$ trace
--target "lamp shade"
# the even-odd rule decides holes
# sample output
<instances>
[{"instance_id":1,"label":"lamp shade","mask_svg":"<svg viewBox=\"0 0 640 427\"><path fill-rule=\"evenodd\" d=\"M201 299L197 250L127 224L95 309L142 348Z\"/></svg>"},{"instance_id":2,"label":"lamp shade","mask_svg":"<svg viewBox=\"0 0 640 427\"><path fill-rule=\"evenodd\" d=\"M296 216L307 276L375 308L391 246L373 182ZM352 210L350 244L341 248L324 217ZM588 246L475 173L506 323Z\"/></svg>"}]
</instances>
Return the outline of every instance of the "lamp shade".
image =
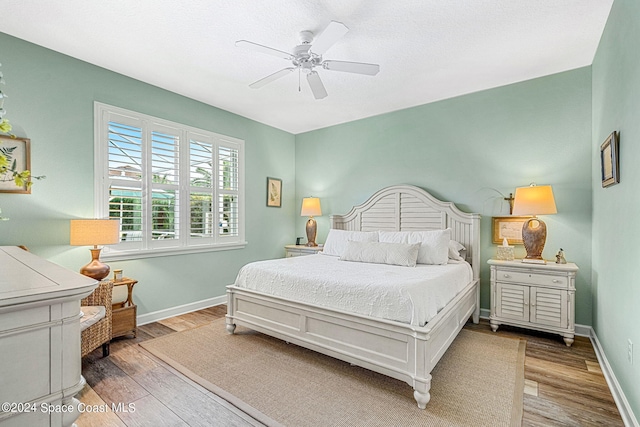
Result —
<instances>
[{"instance_id":1,"label":"lamp shade","mask_svg":"<svg viewBox=\"0 0 640 427\"><path fill-rule=\"evenodd\" d=\"M537 186L534 184L528 187L522 187L516 188L513 210L513 215L537 215L556 214L557 211L552 189L550 185Z\"/></svg>"},{"instance_id":2,"label":"lamp shade","mask_svg":"<svg viewBox=\"0 0 640 427\"><path fill-rule=\"evenodd\" d=\"M81 219L79 220L71 220L70 231L70 244L74 246L78 246L105 245L118 243L120 238L120 220L100 219Z\"/></svg>"},{"instance_id":3,"label":"lamp shade","mask_svg":"<svg viewBox=\"0 0 640 427\"><path fill-rule=\"evenodd\" d=\"M301 216L320 216L322 215L320 202L319 198L313 197L308 197L303 199L302 203Z\"/></svg>"}]
</instances>

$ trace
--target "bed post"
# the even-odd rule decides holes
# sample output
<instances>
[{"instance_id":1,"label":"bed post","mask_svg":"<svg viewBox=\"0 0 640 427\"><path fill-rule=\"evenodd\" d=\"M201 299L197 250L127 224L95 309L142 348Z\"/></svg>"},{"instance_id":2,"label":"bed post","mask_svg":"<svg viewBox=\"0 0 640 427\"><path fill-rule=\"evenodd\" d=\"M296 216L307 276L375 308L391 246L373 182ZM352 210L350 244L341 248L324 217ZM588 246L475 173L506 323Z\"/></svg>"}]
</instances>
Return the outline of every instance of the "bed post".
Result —
<instances>
[{"instance_id":1,"label":"bed post","mask_svg":"<svg viewBox=\"0 0 640 427\"><path fill-rule=\"evenodd\" d=\"M471 218L471 236L473 244L472 261L472 267L474 278L477 282L476 289L477 294L476 297L476 307L472 316L472 320L474 324L479 324L480 308L480 266L481 265L480 258L480 214L470 214Z\"/></svg>"},{"instance_id":2,"label":"bed post","mask_svg":"<svg viewBox=\"0 0 640 427\"><path fill-rule=\"evenodd\" d=\"M478 283L476 287L476 307L472 315L472 322L475 324L479 324L480 310L480 283L478 279Z\"/></svg>"},{"instance_id":3,"label":"bed post","mask_svg":"<svg viewBox=\"0 0 640 427\"><path fill-rule=\"evenodd\" d=\"M225 316L226 330L228 334L234 334L236 326L234 319L235 303L233 294L231 290L227 287L227 315Z\"/></svg>"},{"instance_id":4,"label":"bed post","mask_svg":"<svg viewBox=\"0 0 640 427\"><path fill-rule=\"evenodd\" d=\"M431 381L432 376L429 374L426 375L426 382L414 382L414 397L418 405L419 409L425 409L427 404L430 400L431 397L429 391L430 391Z\"/></svg>"}]
</instances>

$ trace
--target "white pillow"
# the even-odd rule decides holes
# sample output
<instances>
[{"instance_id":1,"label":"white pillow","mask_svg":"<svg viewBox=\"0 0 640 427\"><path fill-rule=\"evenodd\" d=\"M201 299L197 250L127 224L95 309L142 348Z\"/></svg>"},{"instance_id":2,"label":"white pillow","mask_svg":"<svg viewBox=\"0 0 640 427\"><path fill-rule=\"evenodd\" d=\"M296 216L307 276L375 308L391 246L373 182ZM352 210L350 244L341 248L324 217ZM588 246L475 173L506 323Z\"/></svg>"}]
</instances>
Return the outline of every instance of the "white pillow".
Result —
<instances>
[{"instance_id":1,"label":"white pillow","mask_svg":"<svg viewBox=\"0 0 640 427\"><path fill-rule=\"evenodd\" d=\"M464 258L461 256L460 251L463 251L467 249L464 246L458 242L454 240L450 240L449 242L448 251L448 258L454 260L460 261L464 261Z\"/></svg>"},{"instance_id":2,"label":"white pillow","mask_svg":"<svg viewBox=\"0 0 640 427\"><path fill-rule=\"evenodd\" d=\"M442 265L447 263L448 259L448 246L450 238L450 228L443 230L413 231L387 232L389 231L379 231L379 241L390 243L421 243L417 261L420 264L427 264Z\"/></svg>"},{"instance_id":3,"label":"white pillow","mask_svg":"<svg viewBox=\"0 0 640 427\"><path fill-rule=\"evenodd\" d=\"M334 229L330 229L329 233L325 242L322 253L323 255L340 256L342 255L346 248L348 241L378 242L378 232L349 231Z\"/></svg>"},{"instance_id":4,"label":"white pillow","mask_svg":"<svg viewBox=\"0 0 640 427\"><path fill-rule=\"evenodd\" d=\"M339 260L362 262L415 267L420 245L420 243L411 244L393 243L365 242L349 241L343 254Z\"/></svg>"}]
</instances>

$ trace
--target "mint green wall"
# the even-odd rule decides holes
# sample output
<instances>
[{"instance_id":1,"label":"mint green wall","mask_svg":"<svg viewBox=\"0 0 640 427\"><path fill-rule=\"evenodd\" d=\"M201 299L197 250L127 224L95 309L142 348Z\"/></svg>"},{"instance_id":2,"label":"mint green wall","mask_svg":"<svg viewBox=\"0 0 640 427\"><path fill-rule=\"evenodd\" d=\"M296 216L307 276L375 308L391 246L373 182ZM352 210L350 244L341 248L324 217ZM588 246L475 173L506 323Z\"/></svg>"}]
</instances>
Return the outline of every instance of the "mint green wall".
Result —
<instances>
[{"instance_id":1,"label":"mint green wall","mask_svg":"<svg viewBox=\"0 0 640 427\"><path fill-rule=\"evenodd\" d=\"M297 135L296 140L296 203L299 212L302 197L312 195L321 197L323 216L317 218L319 229L318 241L324 241L328 228L328 215L345 213L355 204L362 203L375 191L386 186L405 183L420 186L443 200L456 202L462 210L482 213L482 308L489 308L489 272L485 261L495 255L495 247L491 242L491 217L508 215L508 207L491 188L506 194L531 183L552 184L559 214L542 217L548 226L548 237L544 257L553 259L558 248L564 248L569 261L578 263L576 322L591 325L592 299L590 281L591 253L591 71L589 67L395 112ZM296 234L303 237L305 218L298 217ZM519 256L525 251L519 246Z\"/></svg>"},{"instance_id":2,"label":"mint green wall","mask_svg":"<svg viewBox=\"0 0 640 427\"><path fill-rule=\"evenodd\" d=\"M594 328L611 366L637 419L640 415L640 287L637 264L640 257L639 239L640 235L640 204L639 197L640 169L637 164L640 157L640 58L637 45L640 38L640 3L636 0L615 0L592 67L593 77L593 129L592 152L593 200L593 265L592 276L594 299ZM620 163L621 183L605 189L601 188L599 153L599 146L614 129L620 132ZM627 342L630 338L634 345L633 365L627 361Z\"/></svg>"},{"instance_id":3,"label":"mint green wall","mask_svg":"<svg viewBox=\"0 0 640 427\"><path fill-rule=\"evenodd\" d=\"M74 270L87 263L91 257L87 248L69 247L69 219L81 217L93 217L93 102L97 101L209 130L245 140L246 186L246 249L239 250L114 262L111 268L123 268L125 275L139 279L135 294L140 314L223 295L225 285L232 283L239 268L250 261L283 256L283 248L295 233L294 168L295 137L290 134L115 73L0 33L0 61L7 84L2 88L9 96L4 104L17 135L30 138L32 142L32 170L35 175L46 175L46 180L37 182L30 195L0 193L0 209L11 221L0 222L0 245L25 244L35 253ZM283 208L266 208L266 176L277 177L283 180Z\"/></svg>"}]
</instances>

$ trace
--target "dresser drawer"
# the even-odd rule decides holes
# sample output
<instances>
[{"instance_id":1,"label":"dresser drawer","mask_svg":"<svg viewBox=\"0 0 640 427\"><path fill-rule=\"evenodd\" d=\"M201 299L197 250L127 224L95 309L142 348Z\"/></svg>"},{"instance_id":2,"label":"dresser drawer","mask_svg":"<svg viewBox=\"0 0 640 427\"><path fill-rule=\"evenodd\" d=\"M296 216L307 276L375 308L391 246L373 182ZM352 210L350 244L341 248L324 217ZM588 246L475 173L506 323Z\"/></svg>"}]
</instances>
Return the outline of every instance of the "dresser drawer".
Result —
<instances>
[{"instance_id":1,"label":"dresser drawer","mask_svg":"<svg viewBox=\"0 0 640 427\"><path fill-rule=\"evenodd\" d=\"M497 269L495 280L499 282L509 282L521 284L560 287L568 287L568 277L566 276L524 272L499 269Z\"/></svg>"}]
</instances>

